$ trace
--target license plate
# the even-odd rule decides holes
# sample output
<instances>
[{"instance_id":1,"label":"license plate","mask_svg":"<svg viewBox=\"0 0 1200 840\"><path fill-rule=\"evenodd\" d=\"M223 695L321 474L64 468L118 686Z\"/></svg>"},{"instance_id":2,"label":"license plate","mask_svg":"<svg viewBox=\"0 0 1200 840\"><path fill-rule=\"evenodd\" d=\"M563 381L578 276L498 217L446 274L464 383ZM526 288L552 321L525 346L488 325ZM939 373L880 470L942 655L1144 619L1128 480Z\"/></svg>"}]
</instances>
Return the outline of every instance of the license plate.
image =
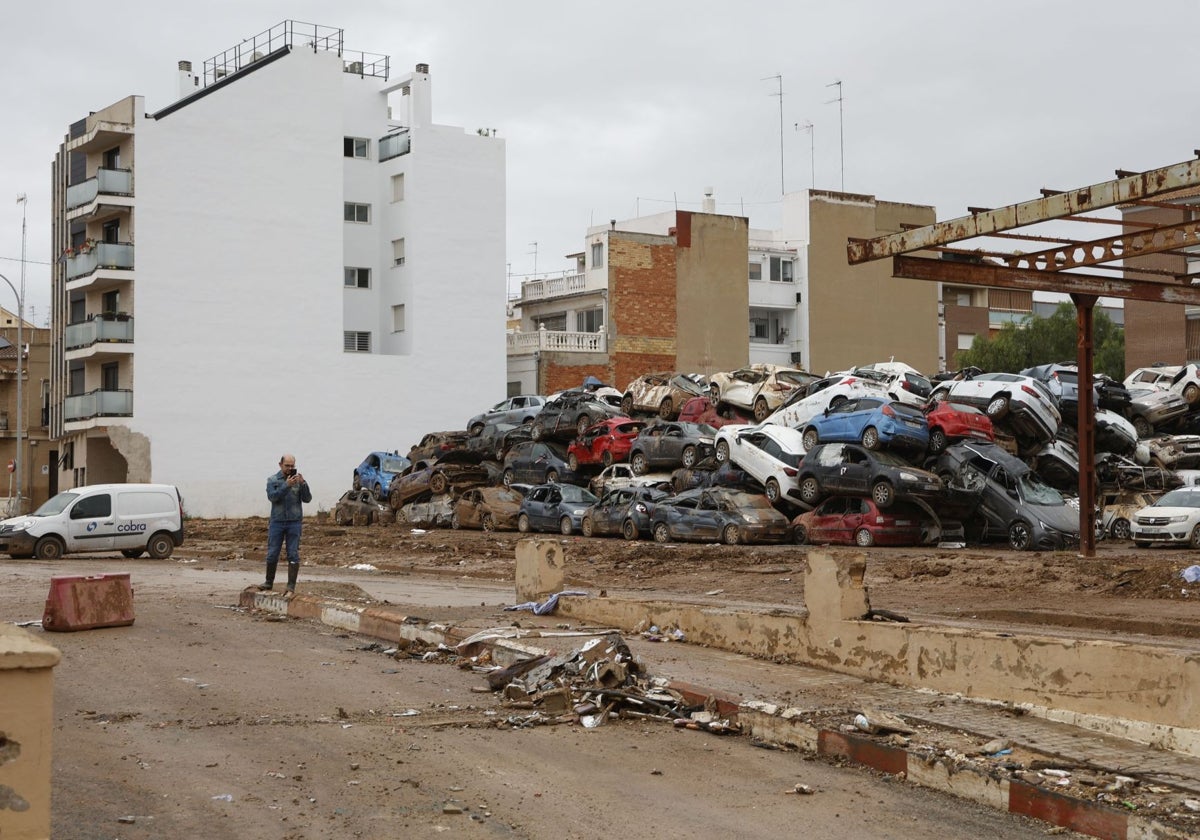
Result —
<instances>
[{"instance_id":1,"label":"license plate","mask_svg":"<svg viewBox=\"0 0 1200 840\"><path fill-rule=\"evenodd\" d=\"M1145 533L1155 534L1163 532L1163 529L1154 527L1143 527L1141 530Z\"/></svg>"}]
</instances>

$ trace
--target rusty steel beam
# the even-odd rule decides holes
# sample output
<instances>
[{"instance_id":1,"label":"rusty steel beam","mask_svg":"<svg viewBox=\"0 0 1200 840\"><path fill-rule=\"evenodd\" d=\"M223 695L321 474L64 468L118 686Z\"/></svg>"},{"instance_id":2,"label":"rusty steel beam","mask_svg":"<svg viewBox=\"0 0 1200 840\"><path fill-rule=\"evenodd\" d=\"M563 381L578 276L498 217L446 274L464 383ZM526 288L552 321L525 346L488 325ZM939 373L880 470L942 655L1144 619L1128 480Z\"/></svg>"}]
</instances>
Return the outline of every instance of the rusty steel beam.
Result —
<instances>
[{"instance_id":1,"label":"rusty steel beam","mask_svg":"<svg viewBox=\"0 0 1200 840\"><path fill-rule=\"evenodd\" d=\"M1176 190L1200 185L1200 160L1192 160L1139 174L964 217L932 224L915 231L904 231L860 242L847 243L849 264L858 264L1002 231L1153 197Z\"/></svg>"},{"instance_id":2,"label":"rusty steel beam","mask_svg":"<svg viewBox=\"0 0 1200 840\"><path fill-rule=\"evenodd\" d=\"M1200 219L1176 224L1160 226L1153 230L1128 233L1030 253L1009 256L1005 261L1011 267L1053 272L1088 266L1184 248L1200 246Z\"/></svg>"},{"instance_id":3,"label":"rusty steel beam","mask_svg":"<svg viewBox=\"0 0 1200 840\"><path fill-rule=\"evenodd\" d=\"M977 263L898 255L893 258L893 277L939 281L953 284L1092 295L1190 305L1200 305L1200 286L1180 285L1076 273L1050 273L1008 267L989 263Z\"/></svg>"},{"instance_id":4,"label":"rusty steel beam","mask_svg":"<svg viewBox=\"0 0 1200 840\"><path fill-rule=\"evenodd\" d=\"M1079 499L1080 554L1087 559L1095 556L1095 527L1097 487L1095 473L1095 396L1093 392L1094 308L1097 299L1095 295L1071 294L1077 312L1077 446L1079 469L1078 483Z\"/></svg>"}]
</instances>

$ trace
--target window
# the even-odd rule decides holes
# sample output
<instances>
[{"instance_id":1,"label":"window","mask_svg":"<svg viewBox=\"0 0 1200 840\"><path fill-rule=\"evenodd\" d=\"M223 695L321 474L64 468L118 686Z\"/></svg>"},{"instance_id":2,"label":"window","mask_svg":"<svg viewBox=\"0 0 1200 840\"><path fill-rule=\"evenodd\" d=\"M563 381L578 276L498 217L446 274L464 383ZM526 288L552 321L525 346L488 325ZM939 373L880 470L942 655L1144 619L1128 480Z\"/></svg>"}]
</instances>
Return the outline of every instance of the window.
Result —
<instances>
[{"instance_id":1,"label":"window","mask_svg":"<svg viewBox=\"0 0 1200 840\"><path fill-rule=\"evenodd\" d=\"M405 329L405 304L392 305L393 332L403 332Z\"/></svg>"},{"instance_id":2,"label":"window","mask_svg":"<svg viewBox=\"0 0 1200 840\"><path fill-rule=\"evenodd\" d=\"M393 176L391 180L392 186L392 202L398 202L404 200L404 191L405 187L404 174L401 173Z\"/></svg>"},{"instance_id":3,"label":"window","mask_svg":"<svg viewBox=\"0 0 1200 840\"><path fill-rule=\"evenodd\" d=\"M350 352L371 353L371 333L368 331L344 331L344 352Z\"/></svg>"},{"instance_id":4,"label":"window","mask_svg":"<svg viewBox=\"0 0 1200 840\"><path fill-rule=\"evenodd\" d=\"M105 493L90 496L86 496L80 499L71 510L70 519L96 518L110 516L112 511L111 495Z\"/></svg>"},{"instance_id":5,"label":"window","mask_svg":"<svg viewBox=\"0 0 1200 840\"><path fill-rule=\"evenodd\" d=\"M765 343L769 342L769 319L765 318L751 318L749 324L749 338L751 342Z\"/></svg>"},{"instance_id":6,"label":"window","mask_svg":"<svg viewBox=\"0 0 1200 840\"><path fill-rule=\"evenodd\" d=\"M102 228L102 241L105 243L118 243L120 240L120 220L116 219L103 223Z\"/></svg>"},{"instance_id":7,"label":"window","mask_svg":"<svg viewBox=\"0 0 1200 840\"><path fill-rule=\"evenodd\" d=\"M100 369L101 379L101 390L106 391L115 391L119 390L119 367L118 363L108 363L101 365Z\"/></svg>"},{"instance_id":8,"label":"window","mask_svg":"<svg viewBox=\"0 0 1200 840\"><path fill-rule=\"evenodd\" d=\"M967 306L971 306L971 292L958 292L956 295L957 301L957 305L966 307Z\"/></svg>"},{"instance_id":9,"label":"window","mask_svg":"<svg viewBox=\"0 0 1200 840\"><path fill-rule=\"evenodd\" d=\"M348 158L355 158L366 159L369 155L369 140L362 138L344 137L344 156Z\"/></svg>"},{"instance_id":10,"label":"window","mask_svg":"<svg viewBox=\"0 0 1200 840\"><path fill-rule=\"evenodd\" d=\"M599 331L602 325L603 319L603 308L595 308L588 310L576 312L576 330L580 332L594 333Z\"/></svg>"},{"instance_id":11,"label":"window","mask_svg":"<svg viewBox=\"0 0 1200 840\"><path fill-rule=\"evenodd\" d=\"M566 330L566 313L556 313L532 317L534 329L539 329L544 326L547 331L552 331L561 332Z\"/></svg>"},{"instance_id":12,"label":"window","mask_svg":"<svg viewBox=\"0 0 1200 840\"><path fill-rule=\"evenodd\" d=\"M370 204L362 203L344 202L344 221L348 222L363 223L370 223Z\"/></svg>"},{"instance_id":13,"label":"window","mask_svg":"<svg viewBox=\"0 0 1200 840\"><path fill-rule=\"evenodd\" d=\"M778 257L771 257L770 280L774 282L793 282L793 261L790 259L786 259Z\"/></svg>"},{"instance_id":14,"label":"window","mask_svg":"<svg viewBox=\"0 0 1200 840\"><path fill-rule=\"evenodd\" d=\"M345 267L344 272L344 286L348 288L355 288L366 289L370 288L371 271L369 268L353 267Z\"/></svg>"},{"instance_id":15,"label":"window","mask_svg":"<svg viewBox=\"0 0 1200 840\"><path fill-rule=\"evenodd\" d=\"M748 268L749 281L762 281L762 262L750 262Z\"/></svg>"},{"instance_id":16,"label":"window","mask_svg":"<svg viewBox=\"0 0 1200 840\"><path fill-rule=\"evenodd\" d=\"M104 313L115 313L119 311L119 290L112 290L103 293L101 296L101 311Z\"/></svg>"},{"instance_id":17,"label":"window","mask_svg":"<svg viewBox=\"0 0 1200 840\"><path fill-rule=\"evenodd\" d=\"M103 160L102 167L108 169L120 169L120 146L109 149L103 153Z\"/></svg>"},{"instance_id":18,"label":"window","mask_svg":"<svg viewBox=\"0 0 1200 840\"><path fill-rule=\"evenodd\" d=\"M604 247L602 242L596 242L591 245L591 254L592 268L602 268L604 264L603 253L604 255Z\"/></svg>"},{"instance_id":19,"label":"window","mask_svg":"<svg viewBox=\"0 0 1200 840\"><path fill-rule=\"evenodd\" d=\"M401 266L405 264L405 255L406 251L405 240L403 238L392 241L393 253L393 266Z\"/></svg>"},{"instance_id":20,"label":"window","mask_svg":"<svg viewBox=\"0 0 1200 840\"><path fill-rule=\"evenodd\" d=\"M975 334L965 333L959 333L957 337L957 350L970 350L975 338Z\"/></svg>"}]
</instances>

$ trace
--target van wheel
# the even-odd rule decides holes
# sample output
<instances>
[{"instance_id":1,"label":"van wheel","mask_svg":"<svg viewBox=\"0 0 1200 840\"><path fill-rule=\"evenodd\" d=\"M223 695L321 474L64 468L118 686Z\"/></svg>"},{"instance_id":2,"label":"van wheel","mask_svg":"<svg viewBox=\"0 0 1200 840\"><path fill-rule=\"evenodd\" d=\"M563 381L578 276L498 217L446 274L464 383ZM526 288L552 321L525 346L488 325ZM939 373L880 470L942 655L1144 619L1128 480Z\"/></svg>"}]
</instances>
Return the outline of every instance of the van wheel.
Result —
<instances>
[{"instance_id":1,"label":"van wheel","mask_svg":"<svg viewBox=\"0 0 1200 840\"><path fill-rule=\"evenodd\" d=\"M170 535L165 532L158 532L152 536L147 545L147 550L151 558L156 559L166 559L172 555L174 547L174 542Z\"/></svg>"},{"instance_id":2,"label":"van wheel","mask_svg":"<svg viewBox=\"0 0 1200 840\"><path fill-rule=\"evenodd\" d=\"M136 559L142 556L146 552L142 549L126 549L121 551L122 556L129 559Z\"/></svg>"},{"instance_id":3,"label":"van wheel","mask_svg":"<svg viewBox=\"0 0 1200 840\"><path fill-rule=\"evenodd\" d=\"M56 536L48 535L39 539L35 545L34 554L37 559L46 560L54 560L61 559L64 553L65 547L63 541Z\"/></svg>"}]
</instances>

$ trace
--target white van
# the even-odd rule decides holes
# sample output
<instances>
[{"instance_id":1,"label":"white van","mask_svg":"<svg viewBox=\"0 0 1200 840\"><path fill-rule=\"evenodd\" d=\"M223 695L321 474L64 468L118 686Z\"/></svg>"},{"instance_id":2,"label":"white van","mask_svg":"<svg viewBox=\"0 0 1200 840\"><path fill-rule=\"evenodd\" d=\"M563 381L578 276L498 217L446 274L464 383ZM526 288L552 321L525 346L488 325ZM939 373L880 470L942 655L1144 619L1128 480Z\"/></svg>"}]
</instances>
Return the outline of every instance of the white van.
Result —
<instances>
[{"instance_id":1,"label":"white van","mask_svg":"<svg viewBox=\"0 0 1200 840\"><path fill-rule=\"evenodd\" d=\"M104 484L79 487L56 495L32 513L0 521L0 552L18 558L57 559L68 553L119 550L125 557L136 558L145 553L156 559L168 558L176 546L182 545L184 537L181 495L175 486L162 484Z\"/></svg>"}]
</instances>

